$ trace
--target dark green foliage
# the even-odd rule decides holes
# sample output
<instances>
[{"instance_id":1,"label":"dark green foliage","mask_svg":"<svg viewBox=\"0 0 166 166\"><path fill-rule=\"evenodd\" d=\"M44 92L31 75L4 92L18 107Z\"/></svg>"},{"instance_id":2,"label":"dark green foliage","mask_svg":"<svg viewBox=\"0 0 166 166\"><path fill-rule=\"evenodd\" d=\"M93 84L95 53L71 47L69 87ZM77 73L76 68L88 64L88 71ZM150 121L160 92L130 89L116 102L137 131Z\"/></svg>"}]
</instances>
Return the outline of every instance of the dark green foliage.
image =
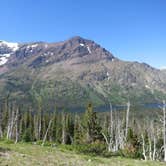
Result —
<instances>
[{"instance_id":1,"label":"dark green foliage","mask_svg":"<svg viewBox=\"0 0 166 166\"><path fill-rule=\"evenodd\" d=\"M31 142L32 140L31 134L31 130L32 129L28 128L26 129L25 130L23 134L22 139L22 140L26 142Z\"/></svg>"},{"instance_id":2,"label":"dark green foliage","mask_svg":"<svg viewBox=\"0 0 166 166\"><path fill-rule=\"evenodd\" d=\"M101 143L100 144L98 143L95 143L91 144L80 144L74 145L76 144L72 145L60 145L61 150L62 149L65 149L73 151L77 151L75 152L79 153L93 155L100 155L105 156L106 152L106 145Z\"/></svg>"},{"instance_id":3,"label":"dark green foliage","mask_svg":"<svg viewBox=\"0 0 166 166\"><path fill-rule=\"evenodd\" d=\"M81 120L79 116L77 115L75 115L74 130L74 144L81 144L83 141L83 130L82 126L80 122Z\"/></svg>"},{"instance_id":4,"label":"dark green foliage","mask_svg":"<svg viewBox=\"0 0 166 166\"><path fill-rule=\"evenodd\" d=\"M86 110L84 117L83 125L84 129L85 137L85 142L90 143L92 143L96 141L101 139L102 135L101 134L101 129L102 129L100 125L99 124L98 119L96 114L97 113L93 111L93 107L91 103L89 103Z\"/></svg>"}]
</instances>

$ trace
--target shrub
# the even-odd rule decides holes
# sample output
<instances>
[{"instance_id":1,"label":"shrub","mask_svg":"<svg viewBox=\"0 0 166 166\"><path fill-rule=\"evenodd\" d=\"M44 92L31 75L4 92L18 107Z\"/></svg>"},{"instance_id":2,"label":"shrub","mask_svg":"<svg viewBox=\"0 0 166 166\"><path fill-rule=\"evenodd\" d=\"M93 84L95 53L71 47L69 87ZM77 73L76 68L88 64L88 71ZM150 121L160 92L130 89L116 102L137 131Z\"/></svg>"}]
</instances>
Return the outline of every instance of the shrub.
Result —
<instances>
[{"instance_id":1,"label":"shrub","mask_svg":"<svg viewBox=\"0 0 166 166\"><path fill-rule=\"evenodd\" d=\"M131 158L141 158L142 154L139 149L138 149L131 145L126 146L124 149L123 149L118 152L120 152L120 156Z\"/></svg>"},{"instance_id":2,"label":"shrub","mask_svg":"<svg viewBox=\"0 0 166 166\"><path fill-rule=\"evenodd\" d=\"M103 155L106 151L106 146L104 144L94 143L92 144L87 144L71 145L60 145L61 149L64 150L76 151L76 152L85 154L94 155Z\"/></svg>"},{"instance_id":3,"label":"shrub","mask_svg":"<svg viewBox=\"0 0 166 166\"><path fill-rule=\"evenodd\" d=\"M31 131L29 127L28 129L26 129L22 137L22 140L26 142L31 142L32 141L31 138Z\"/></svg>"}]
</instances>

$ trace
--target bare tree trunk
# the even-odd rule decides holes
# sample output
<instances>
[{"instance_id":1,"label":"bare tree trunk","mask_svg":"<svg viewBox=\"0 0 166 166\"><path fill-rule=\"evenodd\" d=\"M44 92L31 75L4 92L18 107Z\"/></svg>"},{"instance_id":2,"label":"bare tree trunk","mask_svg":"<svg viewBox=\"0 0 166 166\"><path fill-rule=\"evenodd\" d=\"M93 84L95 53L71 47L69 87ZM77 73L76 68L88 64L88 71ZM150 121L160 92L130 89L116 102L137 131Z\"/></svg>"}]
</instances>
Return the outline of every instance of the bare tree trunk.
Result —
<instances>
[{"instance_id":1,"label":"bare tree trunk","mask_svg":"<svg viewBox=\"0 0 166 166\"><path fill-rule=\"evenodd\" d=\"M47 135L52 123L53 119L52 118L49 122L49 124L44 137L42 144L43 147L46 140L47 136Z\"/></svg>"},{"instance_id":2,"label":"bare tree trunk","mask_svg":"<svg viewBox=\"0 0 166 166\"><path fill-rule=\"evenodd\" d=\"M42 100L40 96L38 99L38 111L37 115L38 125L37 123L38 127L38 138L36 139L40 140L41 139L41 135L42 121Z\"/></svg>"},{"instance_id":3,"label":"bare tree trunk","mask_svg":"<svg viewBox=\"0 0 166 166\"><path fill-rule=\"evenodd\" d=\"M7 139L11 139L13 126L14 124L14 119L15 113L13 109L11 113L11 118L9 117L7 131ZM10 113L9 114L10 116Z\"/></svg>"},{"instance_id":4,"label":"bare tree trunk","mask_svg":"<svg viewBox=\"0 0 166 166\"><path fill-rule=\"evenodd\" d=\"M18 108L15 113L14 109L11 114L12 114L11 117L12 118L9 118L8 126L7 129L8 127L7 132L7 139L11 139L12 137L14 127L18 118Z\"/></svg>"},{"instance_id":5,"label":"bare tree trunk","mask_svg":"<svg viewBox=\"0 0 166 166\"><path fill-rule=\"evenodd\" d=\"M155 160L156 152L156 139L154 134L153 143L154 141L153 146L153 156L152 160Z\"/></svg>"},{"instance_id":6,"label":"bare tree trunk","mask_svg":"<svg viewBox=\"0 0 166 166\"><path fill-rule=\"evenodd\" d=\"M67 138L66 131L66 121L65 114L62 114L62 120L63 124L62 129L62 144L66 144L66 136Z\"/></svg>"},{"instance_id":7,"label":"bare tree trunk","mask_svg":"<svg viewBox=\"0 0 166 166\"><path fill-rule=\"evenodd\" d=\"M150 136L148 140L149 142L149 159L152 160L152 144Z\"/></svg>"},{"instance_id":8,"label":"bare tree trunk","mask_svg":"<svg viewBox=\"0 0 166 166\"><path fill-rule=\"evenodd\" d=\"M128 125L129 117L130 105L130 101L128 101L127 105L126 118L126 125L125 136L127 140L128 130Z\"/></svg>"},{"instance_id":9,"label":"bare tree trunk","mask_svg":"<svg viewBox=\"0 0 166 166\"><path fill-rule=\"evenodd\" d=\"M0 113L0 138L4 137L3 136L2 123L2 110Z\"/></svg>"},{"instance_id":10,"label":"bare tree trunk","mask_svg":"<svg viewBox=\"0 0 166 166\"><path fill-rule=\"evenodd\" d=\"M8 111L8 119L7 130L7 134L6 138L9 139L10 132L11 128L11 120L12 122L11 113L9 109Z\"/></svg>"},{"instance_id":11,"label":"bare tree trunk","mask_svg":"<svg viewBox=\"0 0 166 166\"><path fill-rule=\"evenodd\" d=\"M18 123L16 121L16 134L15 145L18 141L19 137L18 127Z\"/></svg>"},{"instance_id":12,"label":"bare tree trunk","mask_svg":"<svg viewBox=\"0 0 166 166\"><path fill-rule=\"evenodd\" d=\"M153 140L153 147L152 158L153 162L156 158L156 143L157 131L154 130L156 130L155 125L153 120L151 123L151 140ZM152 149L151 148L151 150L152 150Z\"/></svg>"},{"instance_id":13,"label":"bare tree trunk","mask_svg":"<svg viewBox=\"0 0 166 166\"><path fill-rule=\"evenodd\" d=\"M112 110L113 112L112 108L112 104L110 102L110 121L108 126L108 130L109 140L107 137L103 132L102 134L103 136L107 145L108 152L113 151L113 117Z\"/></svg>"},{"instance_id":14,"label":"bare tree trunk","mask_svg":"<svg viewBox=\"0 0 166 166\"><path fill-rule=\"evenodd\" d=\"M113 116L112 111L113 113L112 104L110 102L110 133L112 138L113 134Z\"/></svg>"},{"instance_id":15,"label":"bare tree trunk","mask_svg":"<svg viewBox=\"0 0 166 166\"><path fill-rule=\"evenodd\" d=\"M4 137L3 136L2 126L0 124L0 138Z\"/></svg>"},{"instance_id":16,"label":"bare tree trunk","mask_svg":"<svg viewBox=\"0 0 166 166\"><path fill-rule=\"evenodd\" d=\"M62 134L62 144L66 144L66 132L64 128L63 127Z\"/></svg>"},{"instance_id":17,"label":"bare tree trunk","mask_svg":"<svg viewBox=\"0 0 166 166\"><path fill-rule=\"evenodd\" d=\"M105 140L108 147L108 150L109 152L113 150L113 112L112 105L110 102L110 124L108 130L110 139L109 137L109 142L105 134L103 132L102 136L103 135Z\"/></svg>"},{"instance_id":18,"label":"bare tree trunk","mask_svg":"<svg viewBox=\"0 0 166 166\"><path fill-rule=\"evenodd\" d=\"M15 124L16 128L15 126L16 136L15 143L17 143L19 138L19 134L18 125L19 121L18 123L19 119L19 110L17 108L15 120Z\"/></svg>"},{"instance_id":19,"label":"bare tree trunk","mask_svg":"<svg viewBox=\"0 0 166 166\"><path fill-rule=\"evenodd\" d=\"M119 147L120 149L124 149L125 143L125 142L126 138L125 140L124 130L122 126L122 123L119 119L118 122L118 141Z\"/></svg>"},{"instance_id":20,"label":"bare tree trunk","mask_svg":"<svg viewBox=\"0 0 166 166\"><path fill-rule=\"evenodd\" d=\"M42 118L41 111L39 117L38 121L39 119L38 126L38 138L40 141L41 137L41 128Z\"/></svg>"},{"instance_id":21,"label":"bare tree trunk","mask_svg":"<svg viewBox=\"0 0 166 166\"><path fill-rule=\"evenodd\" d=\"M34 130L35 138L37 141L39 137L38 126L38 121L39 123L37 115L34 115L34 120L33 118L34 122Z\"/></svg>"},{"instance_id":22,"label":"bare tree trunk","mask_svg":"<svg viewBox=\"0 0 166 166\"><path fill-rule=\"evenodd\" d=\"M145 160L147 160L146 152L145 147L145 142L143 134L141 135L142 139L142 142L143 154Z\"/></svg>"},{"instance_id":23,"label":"bare tree trunk","mask_svg":"<svg viewBox=\"0 0 166 166\"><path fill-rule=\"evenodd\" d=\"M111 137L110 139L109 142L107 137L103 132L102 134L103 136L107 145L108 152L111 152L112 150L111 143L112 145L111 141Z\"/></svg>"}]
</instances>

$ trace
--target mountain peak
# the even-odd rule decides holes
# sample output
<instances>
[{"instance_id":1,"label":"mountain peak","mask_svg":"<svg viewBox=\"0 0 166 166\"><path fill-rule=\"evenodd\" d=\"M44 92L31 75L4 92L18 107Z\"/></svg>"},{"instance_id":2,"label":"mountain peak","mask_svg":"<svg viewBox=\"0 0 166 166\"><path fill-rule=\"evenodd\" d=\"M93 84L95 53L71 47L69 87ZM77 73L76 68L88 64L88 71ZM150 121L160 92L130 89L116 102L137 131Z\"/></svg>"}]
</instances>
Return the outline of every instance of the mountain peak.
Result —
<instances>
[{"instance_id":1,"label":"mountain peak","mask_svg":"<svg viewBox=\"0 0 166 166\"><path fill-rule=\"evenodd\" d=\"M17 59L16 62L18 63L21 59L21 63L23 63L24 59L27 58L33 59L33 62L28 66L33 66L38 67L42 65L46 65L50 63L51 64L65 61L72 64L90 63L94 63L99 61L106 60L112 61L116 58L108 51L104 48L102 47L98 44L91 40L85 39L79 36L75 36L71 38L62 42L52 43L40 43L42 44L34 43L24 45L17 51L16 55Z\"/></svg>"},{"instance_id":2,"label":"mountain peak","mask_svg":"<svg viewBox=\"0 0 166 166\"><path fill-rule=\"evenodd\" d=\"M74 36L69 39L70 40L86 40L86 39L80 36Z\"/></svg>"},{"instance_id":3,"label":"mountain peak","mask_svg":"<svg viewBox=\"0 0 166 166\"><path fill-rule=\"evenodd\" d=\"M82 44L89 43L95 43L92 41L79 36L75 36L66 41L69 42L67 41L77 44L75 43L79 44L84 43Z\"/></svg>"},{"instance_id":4,"label":"mountain peak","mask_svg":"<svg viewBox=\"0 0 166 166\"><path fill-rule=\"evenodd\" d=\"M75 36L65 41L65 48L69 48L66 50L70 50L71 56L67 56L70 57L82 58L78 61L82 61L87 63L90 62L94 62L106 59L109 60L117 59L111 54L111 53L104 48L100 46L100 45L96 43L92 40L86 39L82 37L78 36Z\"/></svg>"}]
</instances>

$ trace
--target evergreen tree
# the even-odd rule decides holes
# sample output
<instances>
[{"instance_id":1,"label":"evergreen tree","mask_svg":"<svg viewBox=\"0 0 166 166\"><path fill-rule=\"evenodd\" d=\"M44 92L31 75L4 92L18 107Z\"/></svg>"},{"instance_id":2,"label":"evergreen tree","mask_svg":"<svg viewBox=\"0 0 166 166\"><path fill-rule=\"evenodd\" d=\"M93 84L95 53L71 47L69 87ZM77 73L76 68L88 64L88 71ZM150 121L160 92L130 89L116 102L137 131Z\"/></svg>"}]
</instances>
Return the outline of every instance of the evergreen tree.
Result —
<instances>
[{"instance_id":1,"label":"evergreen tree","mask_svg":"<svg viewBox=\"0 0 166 166\"><path fill-rule=\"evenodd\" d=\"M81 144L82 143L83 133L82 126L80 122L81 122L80 118L76 113L74 123L74 144Z\"/></svg>"},{"instance_id":2,"label":"evergreen tree","mask_svg":"<svg viewBox=\"0 0 166 166\"><path fill-rule=\"evenodd\" d=\"M89 103L86 110L84 117L83 125L84 127L85 133L86 139L85 137L85 142L90 143L92 143L96 141L96 140L100 140L102 138L101 131L101 127L98 122L98 118L97 117L96 112L93 111L93 107L91 103Z\"/></svg>"}]
</instances>

